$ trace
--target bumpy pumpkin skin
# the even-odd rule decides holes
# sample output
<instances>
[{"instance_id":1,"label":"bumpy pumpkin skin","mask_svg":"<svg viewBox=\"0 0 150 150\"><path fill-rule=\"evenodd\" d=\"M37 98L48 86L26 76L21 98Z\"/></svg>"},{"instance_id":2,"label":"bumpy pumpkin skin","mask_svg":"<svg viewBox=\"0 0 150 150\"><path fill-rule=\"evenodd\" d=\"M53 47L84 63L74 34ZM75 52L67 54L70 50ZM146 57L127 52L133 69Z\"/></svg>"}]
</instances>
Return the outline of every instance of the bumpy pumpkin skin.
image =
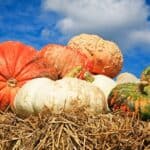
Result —
<instances>
[{"instance_id":1,"label":"bumpy pumpkin skin","mask_svg":"<svg viewBox=\"0 0 150 150\"><path fill-rule=\"evenodd\" d=\"M73 48L79 49L84 53L86 54L88 58L94 61L94 66L92 70L90 70L91 73L96 74L103 74L110 77L115 77L120 71L122 67L123 61L123 57L121 52L117 45L113 42L105 40L100 37L96 35L88 34L81 34L74 37L68 42L68 46L72 47Z\"/></svg>"},{"instance_id":2,"label":"bumpy pumpkin skin","mask_svg":"<svg viewBox=\"0 0 150 150\"><path fill-rule=\"evenodd\" d=\"M87 56L79 51L80 50L73 49L67 46L60 45L54 44L48 44L41 49L39 53L40 56L45 58L47 62L47 65L51 65L55 67L57 71L57 74L58 78L61 78L65 76L68 72L74 68L79 66L82 67L82 71L79 75L80 78L80 75L82 79L83 72L88 71L86 70L91 70L91 69L93 66L93 62L89 60Z\"/></svg>"},{"instance_id":3,"label":"bumpy pumpkin skin","mask_svg":"<svg viewBox=\"0 0 150 150\"><path fill-rule=\"evenodd\" d=\"M34 78L44 76L50 76L48 70L43 65L42 60L43 59L38 57L35 49L22 43L15 41L9 41L1 43L0 44L0 109L3 110L10 104L12 104L17 91L18 91L19 88L27 81Z\"/></svg>"},{"instance_id":4,"label":"bumpy pumpkin skin","mask_svg":"<svg viewBox=\"0 0 150 150\"><path fill-rule=\"evenodd\" d=\"M120 84L115 87L110 94L108 98L108 104L109 108L113 111L117 110L121 110L125 112L133 113L138 114L138 112L141 117L141 118L145 120L150 119L150 97L149 90L150 92L150 87L149 85L144 87L143 85L132 83L123 83L125 84Z\"/></svg>"}]
</instances>

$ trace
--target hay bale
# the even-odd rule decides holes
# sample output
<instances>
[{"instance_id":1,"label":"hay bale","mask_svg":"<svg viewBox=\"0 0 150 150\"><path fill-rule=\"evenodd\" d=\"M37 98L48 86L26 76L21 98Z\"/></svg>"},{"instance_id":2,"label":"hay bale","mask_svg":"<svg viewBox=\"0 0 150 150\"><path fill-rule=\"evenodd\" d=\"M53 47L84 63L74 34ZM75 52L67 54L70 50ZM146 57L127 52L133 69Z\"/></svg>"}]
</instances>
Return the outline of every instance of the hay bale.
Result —
<instances>
[{"instance_id":1,"label":"hay bale","mask_svg":"<svg viewBox=\"0 0 150 150\"><path fill-rule=\"evenodd\" d=\"M41 150L45 150L49 149L58 150L62 149L75 150L81 149L90 150L92 149L97 150L105 150L107 149L112 150L116 149L127 150L125 149L133 150L137 149L141 150L143 149L147 150L150 149L150 122L144 122L140 120L134 116L130 117L126 116L126 117L117 112L113 114L104 114L96 115L90 114L82 108L78 108L68 112L63 111L58 114L53 113L49 110L45 110L37 116L30 116L29 118L23 119L19 118L13 113L9 111L0 113L0 149L5 150L17 150L23 149L34 150L32 149Z\"/></svg>"}]
</instances>

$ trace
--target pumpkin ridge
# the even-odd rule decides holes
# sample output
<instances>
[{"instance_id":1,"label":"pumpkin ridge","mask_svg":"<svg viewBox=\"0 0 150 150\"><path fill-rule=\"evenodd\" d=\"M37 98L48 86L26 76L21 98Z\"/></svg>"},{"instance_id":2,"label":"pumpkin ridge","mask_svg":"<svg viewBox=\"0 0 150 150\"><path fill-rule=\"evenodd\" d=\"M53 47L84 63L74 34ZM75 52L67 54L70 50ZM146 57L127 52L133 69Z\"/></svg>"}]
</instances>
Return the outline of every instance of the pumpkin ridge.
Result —
<instances>
[{"instance_id":1,"label":"pumpkin ridge","mask_svg":"<svg viewBox=\"0 0 150 150\"><path fill-rule=\"evenodd\" d=\"M9 77L7 77L10 76L11 73L8 67L8 63L9 64L7 60L6 61L6 56L4 54L3 49L0 48L0 53L1 57L5 60L5 67L7 68L5 68L7 72L7 74L9 76L6 76L5 77L6 81Z\"/></svg>"},{"instance_id":2,"label":"pumpkin ridge","mask_svg":"<svg viewBox=\"0 0 150 150\"><path fill-rule=\"evenodd\" d=\"M38 56L36 54L36 50L30 46L23 44L17 44L18 48L19 50L19 48L22 49L22 55L26 55L25 56L27 55L26 49L28 49L28 50L31 54L28 59L30 59L22 65L21 64L21 68L20 68L20 64L18 67L19 62L22 62L23 59L26 59L22 57L21 58L20 51L17 51L16 56L17 58L15 64L15 70L14 70L16 73L11 74L15 77L17 77L28 64L28 63L32 63L37 60L32 61L34 60L32 59L36 59L33 57ZM17 70L19 68L21 69Z\"/></svg>"},{"instance_id":3,"label":"pumpkin ridge","mask_svg":"<svg viewBox=\"0 0 150 150\"><path fill-rule=\"evenodd\" d=\"M3 87L0 88L0 90L4 89L6 85L4 83Z\"/></svg>"},{"instance_id":4,"label":"pumpkin ridge","mask_svg":"<svg viewBox=\"0 0 150 150\"><path fill-rule=\"evenodd\" d=\"M9 88L5 87L0 91L0 108L3 110L5 107L6 106L8 105L10 101L8 101L10 100L5 98L9 95L9 91L6 90ZM5 95L5 91L7 91L7 96Z\"/></svg>"},{"instance_id":5,"label":"pumpkin ridge","mask_svg":"<svg viewBox=\"0 0 150 150\"><path fill-rule=\"evenodd\" d=\"M7 78L4 74L0 73L0 76L3 77L4 80L0 80L4 82L6 82L4 81L8 79Z\"/></svg>"},{"instance_id":6,"label":"pumpkin ridge","mask_svg":"<svg viewBox=\"0 0 150 150\"><path fill-rule=\"evenodd\" d=\"M7 69L8 69L9 75L10 76L12 77L13 76L15 72L15 68L18 60L20 56L20 52L19 49L23 49L23 46L27 46L26 45L17 41L10 41L2 43L2 47L1 51L2 49L1 53L2 51L2 56L5 61ZM15 51L14 49L15 46Z\"/></svg>"},{"instance_id":7,"label":"pumpkin ridge","mask_svg":"<svg viewBox=\"0 0 150 150\"><path fill-rule=\"evenodd\" d=\"M24 72L24 69L35 61L39 59L38 56L35 60L35 58L31 60L27 63L20 69L18 73L15 74L15 78L17 78L22 72L23 70Z\"/></svg>"},{"instance_id":8,"label":"pumpkin ridge","mask_svg":"<svg viewBox=\"0 0 150 150\"><path fill-rule=\"evenodd\" d=\"M19 49L22 49L22 45L19 44L18 47L16 55L16 59L15 57L13 65L14 65L14 69L12 73L12 76L15 76L16 68L19 56L20 56L19 51Z\"/></svg>"}]
</instances>

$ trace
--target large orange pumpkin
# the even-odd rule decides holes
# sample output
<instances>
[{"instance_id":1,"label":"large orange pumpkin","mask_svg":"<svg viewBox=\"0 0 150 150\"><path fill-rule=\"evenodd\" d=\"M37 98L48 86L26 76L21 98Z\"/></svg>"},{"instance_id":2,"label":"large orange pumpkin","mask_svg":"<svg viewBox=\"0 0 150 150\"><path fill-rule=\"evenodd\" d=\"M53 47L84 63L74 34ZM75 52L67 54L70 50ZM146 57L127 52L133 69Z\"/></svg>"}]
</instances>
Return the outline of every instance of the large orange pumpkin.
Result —
<instances>
[{"instance_id":1,"label":"large orange pumpkin","mask_svg":"<svg viewBox=\"0 0 150 150\"><path fill-rule=\"evenodd\" d=\"M47 65L54 66L56 68L58 77L61 78L65 76L69 71L78 66L82 67L82 70L76 77L82 78L85 71L90 71L93 66L93 62L90 60L89 60L87 56L79 50L70 48L71 47L61 45L53 44L49 44L47 45L41 49L39 53L40 57L44 57L46 59L47 63Z\"/></svg>"},{"instance_id":2,"label":"large orange pumpkin","mask_svg":"<svg viewBox=\"0 0 150 150\"><path fill-rule=\"evenodd\" d=\"M42 60L43 59L38 56L37 55L37 51L33 48L22 43L15 41L9 41L1 43L0 44L0 109L3 110L10 104L11 104L14 99L15 95L18 90L25 82L29 80L37 77L48 76L52 78L53 78L53 76L49 74L48 70L43 65Z\"/></svg>"}]
</instances>

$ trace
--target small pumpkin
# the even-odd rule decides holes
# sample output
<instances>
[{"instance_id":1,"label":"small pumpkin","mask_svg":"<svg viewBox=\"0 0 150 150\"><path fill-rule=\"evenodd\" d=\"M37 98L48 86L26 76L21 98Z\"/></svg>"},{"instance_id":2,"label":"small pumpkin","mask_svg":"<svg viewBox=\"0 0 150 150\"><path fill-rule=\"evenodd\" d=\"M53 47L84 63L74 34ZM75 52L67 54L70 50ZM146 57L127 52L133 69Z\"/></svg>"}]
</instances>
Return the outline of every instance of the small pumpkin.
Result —
<instances>
[{"instance_id":1,"label":"small pumpkin","mask_svg":"<svg viewBox=\"0 0 150 150\"><path fill-rule=\"evenodd\" d=\"M100 36L89 34L81 34L74 37L68 42L68 46L72 47L73 48L81 50L86 56L94 62L94 66L90 72L94 74L103 74L110 77L115 77L120 71L122 67L123 61L123 57L121 52L118 46L113 42L102 39Z\"/></svg>"},{"instance_id":2,"label":"small pumpkin","mask_svg":"<svg viewBox=\"0 0 150 150\"><path fill-rule=\"evenodd\" d=\"M39 51L39 54L40 56L45 58L47 62L47 65L54 66L56 68L57 72L58 79L62 78L63 77L71 70L75 67L80 66L82 67L82 71L92 70L91 69L93 66L93 62L89 60L87 56L83 53L76 49L73 49L67 46L60 45L56 44L49 44L45 46ZM80 78L82 78L82 74L83 74L82 72L77 76Z\"/></svg>"},{"instance_id":3,"label":"small pumpkin","mask_svg":"<svg viewBox=\"0 0 150 150\"><path fill-rule=\"evenodd\" d=\"M5 41L7 42L0 43L0 109L3 110L9 105L13 103L14 98L19 88L27 81L31 79L43 76L47 76L52 77L46 68L41 64L42 60L42 58L38 57L36 51L33 47L29 46L26 45L20 42L14 41Z\"/></svg>"},{"instance_id":4,"label":"small pumpkin","mask_svg":"<svg viewBox=\"0 0 150 150\"><path fill-rule=\"evenodd\" d=\"M108 98L108 104L109 108L113 111L120 110L131 113L139 114L140 116L143 120L147 120L150 119L150 85L143 85L142 83L138 84L134 83L123 83L125 84L120 84L115 87L110 94Z\"/></svg>"},{"instance_id":5,"label":"small pumpkin","mask_svg":"<svg viewBox=\"0 0 150 150\"><path fill-rule=\"evenodd\" d=\"M111 110L121 110L127 112L136 113L134 114L139 114L142 119L145 120L149 120L150 118L150 93L149 72L149 68L146 68L142 73L141 78L141 82L137 83L126 83L120 84L115 87L110 94L108 98L108 104Z\"/></svg>"},{"instance_id":6,"label":"small pumpkin","mask_svg":"<svg viewBox=\"0 0 150 150\"><path fill-rule=\"evenodd\" d=\"M55 112L59 112L62 109L66 110L71 109L75 107L86 106L88 110L94 113L106 112L107 110L107 106L105 98L103 92L98 88L94 86L90 83L83 80L78 79L76 78L66 77L60 80L54 81L53 81L47 78L39 78L28 81L18 92L15 98L14 103L14 108L16 113L21 116L26 117L32 114L36 114L42 110L45 106L55 111Z\"/></svg>"},{"instance_id":7,"label":"small pumpkin","mask_svg":"<svg viewBox=\"0 0 150 150\"><path fill-rule=\"evenodd\" d=\"M139 79L134 75L130 73L126 72L122 73L117 76L117 81L116 79L117 84L128 83L139 83L140 81L140 79Z\"/></svg>"},{"instance_id":8,"label":"small pumpkin","mask_svg":"<svg viewBox=\"0 0 150 150\"><path fill-rule=\"evenodd\" d=\"M109 93L110 95L111 90L117 85L115 81L112 79L104 75L92 75L91 73L87 72L85 72L84 75L84 77L86 81L90 81L93 85L101 89L103 92L107 100Z\"/></svg>"}]
</instances>

